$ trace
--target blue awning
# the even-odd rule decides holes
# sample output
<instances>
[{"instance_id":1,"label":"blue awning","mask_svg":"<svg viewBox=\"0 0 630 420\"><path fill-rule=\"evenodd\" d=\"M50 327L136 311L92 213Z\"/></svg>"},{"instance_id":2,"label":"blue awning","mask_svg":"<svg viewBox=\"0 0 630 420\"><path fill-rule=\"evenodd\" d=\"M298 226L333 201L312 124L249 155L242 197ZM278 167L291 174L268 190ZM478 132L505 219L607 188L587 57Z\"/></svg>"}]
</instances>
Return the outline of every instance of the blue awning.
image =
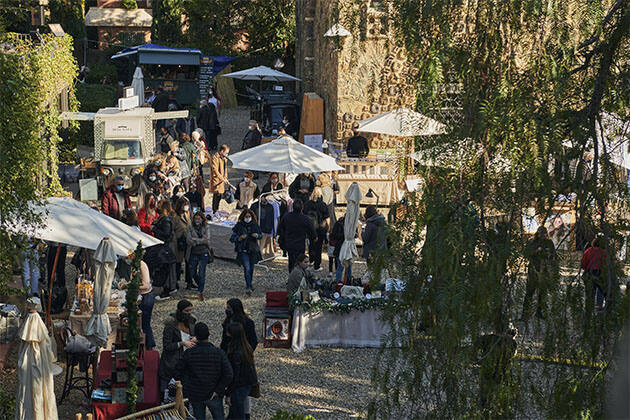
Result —
<instances>
[{"instance_id":1,"label":"blue awning","mask_svg":"<svg viewBox=\"0 0 630 420\"><path fill-rule=\"evenodd\" d=\"M214 77L226 67L233 61L238 57L222 56L212 56L211 59L213 59L213 66L212 77Z\"/></svg>"}]
</instances>

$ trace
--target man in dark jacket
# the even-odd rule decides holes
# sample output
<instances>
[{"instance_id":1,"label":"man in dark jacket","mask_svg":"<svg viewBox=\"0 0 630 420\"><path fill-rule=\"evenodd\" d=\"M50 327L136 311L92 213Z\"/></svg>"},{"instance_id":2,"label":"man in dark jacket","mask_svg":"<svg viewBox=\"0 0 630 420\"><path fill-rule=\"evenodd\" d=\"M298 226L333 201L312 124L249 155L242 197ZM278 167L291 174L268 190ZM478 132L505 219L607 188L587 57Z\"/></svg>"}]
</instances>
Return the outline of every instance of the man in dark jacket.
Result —
<instances>
[{"instance_id":1,"label":"man in dark jacket","mask_svg":"<svg viewBox=\"0 0 630 420\"><path fill-rule=\"evenodd\" d=\"M290 197L294 200L300 199L305 204L310 198L310 196L315 186L315 181L314 183L313 177L306 173L302 173L293 181L289 187L289 193Z\"/></svg>"},{"instance_id":2,"label":"man in dark jacket","mask_svg":"<svg viewBox=\"0 0 630 420\"><path fill-rule=\"evenodd\" d=\"M129 192L124 187L124 179L120 176L116 176L109 188L104 192L102 200L102 213L107 215L117 220L121 219L123 211L132 208Z\"/></svg>"},{"instance_id":3,"label":"man in dark jacket","mask_svg":"<svg viewBox=\"0 0 630 420\"><path fill-rule=\"evenodd\" d=\"M203 130L206 136L207 148L209 151L216 150L218 145L217 140L219 123L216 109L214 105L203 99L200 103L200 107L197 119L197 126Z\"/></svg>"},{"instance_id":4,"label":"man in dark jacket","mask_svg":"<svg viewBox=\"0 0 630 420\"><path fill-rule=\"evenodd\" d=\"M366 226L362 232L363 250L363 256L366 260L369 260L371 252L385 249L387 246L385 234L385 217L377 211L375 206L370 205L365 210Z\"/></svg>"},{"instance_id":5,"label":"man in dark jacket","mask_svg":"<svg viewBox=\"0 0 630 420\"><path fill-rule=\"evenodd\" d=\"M164 112L168 111L168 107L170 100L168 96L162 87L158 87L158 94L151 104L155 112ZM161 129L161 127L165 126L165 120L157 120L157 130Z\"/></svg>"},{"instance_id":6,"label":"man in dark jacket","mask_svg":"<svg viewBox=\"0 0 630 420\"><path fill-rule=\"evenodd\" d=\"M362 158L366 157L369 153L369 149L368 142L366 138L360 135L358 130L359 126L358 123L354 123L352 130L354 135L348 140L347 145L346 152L348 157L353 158Z\"/></svg>"},{"instance_id":7,"label":"man in dark jacket","mask_svg":"<svg viewBox=\"0 0 630 420\"><path fill-rule=\"evenodd\" d=\"M299 255L305 253L305 241L307 238L311 241L315 241L316 235L315 228L311 219L303 214L303 203L299 198L293 202L293 212L284 215L279 224L278 231L280 247L288 253L288 263L289 273L293 270Z\"/></svg>"},{"instance_id":8,"label":"man in dark jacket","mask_svg":"<svg viewBox=\"0 0 630 420\"><path fill-rule=\"evenodd\" d=\"M222 399L228 385L232 382L233 374L232 368L225 353L220 349L214 346L208 341L209 331L205 323L200 322L195 325L194 334L197 340L197 344L186 351L184 353L178 364L176 378L182 380L184 396L189 399L193 408L193 414L197 420L206 420L206 407L209 409L214 420L225 420Z\"/></svg>"}]
</instances>

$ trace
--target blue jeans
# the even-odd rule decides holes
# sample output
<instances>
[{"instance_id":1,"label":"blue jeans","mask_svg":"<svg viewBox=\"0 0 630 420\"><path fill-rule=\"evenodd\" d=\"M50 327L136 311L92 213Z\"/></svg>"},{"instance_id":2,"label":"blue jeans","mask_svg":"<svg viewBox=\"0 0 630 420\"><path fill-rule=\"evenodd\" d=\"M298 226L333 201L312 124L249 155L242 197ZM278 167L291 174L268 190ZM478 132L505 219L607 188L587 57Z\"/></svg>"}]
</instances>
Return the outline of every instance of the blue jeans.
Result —
<instances>
[{"instance_id":1,"label":"blue jeans","mask_svg":"<svg viewBox=\"0 0 630 420\"><path fill-rule=\"evenodd\" d=\"M213 420L225 420L225 414L224 414L222 398L220 397L216 397L213 399L209 399L204 401L198 402L191 402L193 410L193 414L196 420L206 420L206 407L210 410Z\"/></svg>"},{"instance_id":2,"label":"blue jeans","mask_svg":"<svg viewBox=\"0 0 630 420\"><path fill-rule=\"evenodd\" d=\"M206 267L209 262L209 254L206 254L200 255L193 255L191 254L188 262L191 275L193 279L197 282L199 289L199 293L202 294L204 290L206 277Z\"/></svg>"},{"instance_id":3,"label":"blue jeans","mask_svg":"<svg viewBox=\"0 0 630 420\"><path fill-rule=\"evenodd\" d=\"M246 386L236 388L230 395L231 404L229 412L228 419L237 420L245 420L245 402L251 390L251 384Z\"/></svg>"},{"instance_id":4,"label":"blue jeans","mask_svg":"<svg viewBox=\"0 0 630 420\"><path fill-rule=\"evenodd\" d=\"M22 263L23 285L25 288L30 286L30 294L39 294L39 288L38 290L39 283L40 273L38 265L38 254L36 250L34 250L33 254L29 256L29 253L25 252L20 256L21 263Z\"/></svg>"},{"instance_id":5,"label":"blue jeans","mask_svg":"<svg viewBox=\"0 0 630 420\"><path fill-rule=\"evenodd\" d=\"M336 258L337 263L336 278L337 282L342 281L343 277L344 269L344 267L339 258ZM351 263L348 267L347 272L347 279L351 279L352 277L352 265Z\"/></svg>"},{"instance_id":6,"label":"blue jeans","mask_svg":"<svg viewBox=\"0 0 630 420\"><path fill-rule=\"evenodd\" d=\"M239 258L243 266L244 271L244 275L247 289L252 289L252 281L254 269L254 265L251 260L249 253L239 252Z\"/></svg>"},{"instance_id":7,"label":"blue jeans","mask_svg":"<svg viewBox=\"0 0 630 420\"><path fill-rule=\"evenodd\" d=\"M151 292L141 295L142 299L140 303L139 308L142 312L141 321L142 326L142 330L146 336L146 348L149 350L153 349L156 345L151 325L151 318L154 305L155 299L153 292Z\"/></svg>"}]
</instances>

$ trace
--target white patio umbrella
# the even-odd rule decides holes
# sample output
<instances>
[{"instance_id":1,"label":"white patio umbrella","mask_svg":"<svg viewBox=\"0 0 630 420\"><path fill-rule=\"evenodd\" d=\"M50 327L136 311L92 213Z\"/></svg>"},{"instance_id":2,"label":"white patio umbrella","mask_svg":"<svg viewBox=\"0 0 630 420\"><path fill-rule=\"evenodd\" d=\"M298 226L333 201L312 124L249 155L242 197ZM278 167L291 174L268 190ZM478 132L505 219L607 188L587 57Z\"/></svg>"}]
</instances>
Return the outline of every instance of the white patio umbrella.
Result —
<instances>
[{"instance_id":1,"label":"white patio umbrella","mask_svg":"<svg viewBox=\"0 0 630 420\"><path fill-rule=\"evenodd\" d=\"M269 81L279 82L292 81L300 81L301 79L265 66L259 66L222 75L222 77L228 77L241 80L256 80L260 82L260 90L262 90L262 81Z\"/></svg>"},{"instance_id":2,"label":"white patio umbrella","mask_svg":"<svg viewBox=\"0 0 630 420\"><path fill-rule=\"evenodd\" d=\"M344 241L341 247L339 256L340 260L344 266L348 266L353 262L354 258L359 257L355 242L355 235L357 231L357 226L359 218L359 214L360 210L359 206L362 196L357 183L353 182L345 193L345 197L347 202L344 224Z\"/></svg>"},{"instance_id":3,"label":"white patio umbrella","mask_svg":"<svg viewBox=\"0 0 630 420\"><path fill-rule=\"evenodd\" d=\"M336 163L335 159L327 155L301 143L288 136L283 136L268 143L251 148L234 154L229 156L234 168L268 172L276 172L293 174L345 170Z\"/></svg>"},{"instance_id":4,"label":"white patio umbrella","mask_svg":"<svg viewBox=\"0 0 630 420\"><path fill-rule=\"evenodd\" d=\"M135 93L138 97L138 106L142 106L144 102L144 86L143 75L140 67L138 66L135 70L133 77L132 84Z\"/></svg>"},{"instance_id":5,"label":"white patio umbrella","mask_svg":"<svg viewBox=\"0 0 630 420\"><path fill-rule=\"evenodd\" d=\"M87 324L85 335L94 345L101 347L106 347L109 335L111 332L111 327L107 313L107 309L110 301L112 282L114 278L114 273L116 262L116 256L113 247L109 238L103 238L93 256L95 263L94 302L94 309L92 315Z\"/></svg>"},{"instance_id":6,"label":"white patio umbrella","mask_svg":"<svg viewBox=\"0 0 630 420\"><path fill-rule=\"evenodd\" d=\"M53 377L54 362L55 358L51 345L51 339L44 323L37 312L30 312L27 317L18 334L20 340L19 355L17 370L18 382L18 390L15 419L20 420L40 419L44 420L54 420L58 419Z\"/></svg>"},{"instance_id":7,"label":"white patio umbrella","mask_svg":"<svg viewBox=\"0 0 630 420\"><path fill-rule=\"evenodd\" d=\"M136 248L138 241L142 242L144 248L163 243L161 241L91 208L85 204L69 197L52 197L44 200L41 204L29 203L30 208L42 217L42 224L36 228L19 224L8 227L11 231L44 240L88 249L96 250L103 238L109 237L115 253L119 256L125 256Z\"/></svg>"},{"instance_id":8,"label":"white patio umbrella","mask_svg":"<svg viewBox=\"0 0 630 420\"><path fill-rule=\"evenodd\" d=\"M406 108L398 108L366 119L359 122L359 131L403 137L426 136L442 134L446 133L446 126L438 121Z\"/></svg>"}]
</instances>

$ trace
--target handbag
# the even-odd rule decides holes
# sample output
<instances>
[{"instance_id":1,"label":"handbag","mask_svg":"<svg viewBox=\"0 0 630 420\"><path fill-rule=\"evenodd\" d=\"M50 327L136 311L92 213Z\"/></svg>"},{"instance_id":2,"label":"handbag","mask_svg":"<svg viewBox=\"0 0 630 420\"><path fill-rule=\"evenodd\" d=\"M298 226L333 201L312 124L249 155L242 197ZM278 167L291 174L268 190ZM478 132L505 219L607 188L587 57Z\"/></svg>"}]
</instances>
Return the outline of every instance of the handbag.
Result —
<instances>
[{"instance_id":1,"label":"handbag","mask_svg":"<svg viewBox=\"0 0 630 420\"><path fill-rule=\"evenodd\" d=\"M223 199L229 204L233 203L235 198L234 197L234 193L230 187L227 187L225 191L222 196Z\"/></svg>"},{"instance_id":2,"label":"handbag","mask_svg":"<svg viewBox=\"0 0 630 420\"><path fill-rule=\"evenodd\" d=\"M260 389L260 385L257 381L254 385L252 385L249 395L250 397L255 398L260 398L261 396Z\"/></svg>"}]
</instances>

